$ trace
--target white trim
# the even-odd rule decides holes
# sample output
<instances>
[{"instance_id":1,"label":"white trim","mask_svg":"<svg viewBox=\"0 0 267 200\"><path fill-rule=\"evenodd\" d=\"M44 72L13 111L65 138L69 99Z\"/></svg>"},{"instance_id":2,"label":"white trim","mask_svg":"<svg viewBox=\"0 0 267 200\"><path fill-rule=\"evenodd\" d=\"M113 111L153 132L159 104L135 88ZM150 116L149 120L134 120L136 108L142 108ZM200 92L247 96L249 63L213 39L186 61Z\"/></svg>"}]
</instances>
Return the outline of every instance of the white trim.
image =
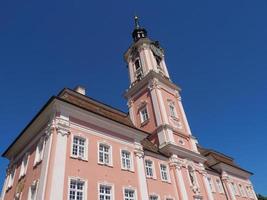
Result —
<instances>
[{"instance_id":1,"label":"white trim","mask_svg":"<svg viewBox=\"0 0 267 200\"><path fill-rule=\"evenodd\" d=\"M215 181L217 189L218 192L222 194L224 193L224 189L222 184L222 180L221 182L220 178L216 178Z\"/></svg>"},{"instance_id":2,"label":"white trim","mask_svg":"<svg viewBox=\"0 0 267 200\"><path fill-rule=\"evenodd\" d=\"M69 176L68 179L68 190L67 188L68 192L67 195L67 199L69 199L70 190L70 186L71 180L83 182L84 184L83 193L84 191L83 195L84 199L82 200L87 200L87 189L88 191L87 179L85 179L78 177Z\"/></svg>"},{"instance_id":3,"label":"white trim","mask_svg":"<svg viewBox=\"0 0 267 200\"><path fill-rule=\"evenodd\" d=\"M208 178L212 178L211 177L210 175L209 177L204 175L203 177L204 185L206 189L208 196L208 200L214 200L212 192L212 188L211 189L210 183L208 179ZM213 187L215 186L211 186Z\"/></svg>"},{"instance_id":4,"label":"white trim","mask_svg":"<svg viewBox=\"0 0 267 200\"><path fill-rule=\"evenodd\" d=\"M83 136L84 135L78 134L74 134L76 133L72 134L71 135L71 148L70 157L73 158L81 160L88 161L88 138ZM80 139L83 139L85 141L84 148L84 156L82 157L78 155L74 155L73 152L73 145L74 137L76 137Z\"/></svg>"},{"instance_id":5,"label":"white trim","mask_svg":"<svg viewBox=\"0 0 267 200\"><path fill-rule=\"evenodd\" d=\"M28 167L29 159L30 157L29 152L26 152L22 160L20 167L19 179L20 179L26 175ZM26 165L24 165L24 160L25 162L24 158L25 160L26 158Z\"/></svg>"},{"instance_id":6,"label":"white trim","mask_svg":"<svg viewBox=\"0 0 267 200\"><path fill-rule=\"evenodd\" d=\"M139 110L140 122L141 125L146 123L147 122L148 122L150 117L149 116L148 108L147 105L142 106ZM147 116L146 120L142 112L145 111Z\"/></svg>"},{"instance_id":7,"label":"white trim","mask_svg":"<svg viewBox=\"0 0 267 200\"><path fill-rule=\"evenodd\" d=\"M97 195L98 195L97 199L100 200L100 186L104 186L111 187L111 200L115 200L115 190L114 186L115 187L113 183L110 183L106 181L99 181L97 184L97 192L98 190Z\"/></svg>"},{"instance_id":8,"label":"white trim","mask_svg":"<svg viewBox=\"0 0 267 200\"><path fill-rule=\"evenodd\" d=\"M168 164L167 164L163 162L158 162L158 165L160 173L161 181L168 183L171 183L170 172L170 170ZM164 165L166 167L167 179L168 180L164 180L162 177L162 174L161 165Z\"/></svg>"},{"instance_id":9,"label":"white trim","mask_svg":"<svg viewBox=\"0 0 267 200\"><path fill-rule=\"evenodd\" d=\"M112 167L113 167L113 156L112 145L109 143L105 141L99 141L97 142L97 146L98 150L97 148L98 159L97 163L101 165ZM109 154L109 163L101 162L100 163L99 150L100 145L103 145L108 147L109 149L108 156Z\"/></svg>"},{"instance_id":10,"label":"white trim","mask_svg":"<svg viewBox=\"0 0 267 200\"><path fill-rule=\"evenodd\" d=\"M32 193L31 192L33 191L31 190L33 185L35 185L35 195L34 200L39 200L37 198L37 194L39 185L39 181L38 180L34 180L32 184L30 186L28 190L28 198L26 199L31 200L32 200L31 197Z\"/></svg>"},{"instance_id":11,"label":"white trim","mask_svg":"<svg viewBox=\"0 0 267 200\"><path fill-rule=\"evenodd\" d=\"M137 171L136 169L138 176L139 188L141 199L142 200L148 200L148 191L146 179L146 176L144 164L144 158L143 160L144 153L142 149L142 147L140 143L136 143L135 152L135 158L137 167Z\"/></svg>"},{"instance_id":12,"label":"white trim","mask_svg":"<svg viewBox=\"0 0 267 200\"><path fill-rule=\"evenodd\" d=\"M36 148L35 149L35 155L33 167L34 165L34 167L38 165L43 159L45 144L44 136L43 138L42 136L37 144ZM42 148L40 153L40 147Z\"/></svg>"},{"instance_id":13,"label":"white trim","mask_svg":"<svg viewBox=\"0 0 267 200\"><path fill-rule=\"evenodd\" d=\"M134 191L134 200L138 200L138 198L137 189L135 187L129 186L124 186L123 189L123 200L125 199L125 190L130 190Z\"/></svg>"},{"instance_id":14,"label":"white trim","mask_svg":"<svg viewBox=\"0 0 267 200\"><path fill-rule=\"evenodd\" d=\"M46 183L48 174L48 170L49 166L50 158L52 143L53 135L51 134L53 130L51 130L51 129L47 131L49 131L48 138L46 138L46 143L44 151L44 158L43 158L41 170L40 175L39 186L37 192L37 199L40 200L44 200L45 196L46 187Z\"/></svg>"},{"instance_id":15,"label":"white trim","mask_svg":"<svg viewBox=\"0 0 267 200\"><path fill-rule=\"evenodd\" d=\"M121 148L120 151L120 155L121 169L128 171L130 171L134 172L134 164L133 157L133 153L126 148L124 147L125 148ZM128 152L130 155L130 169L123 167L122 157L122 153L123 151Z\"/></svg>"},{"instance_id":16,"label":"white trim","mask_svg":"<svg viewBox=\"0 0 267 200\"><path fill-rule=\"evenodd\" d=\"M57 118L58 122L57 121L59 128L57 129L56 142L53 147L54 149L55 147L54 156L54 164L52 167L52 173L51 171L52 177L51 184L50 186L51 190L49 199L56 199L60 200L63 199L64 194L64 188L62 187L64 184L65 169L67 153L67 144L68 140L67 136L70 132L67 132L69 128L69 118L68 113L67 113L62 110L61 111L61 116Z\"/></svg>"},{"instance_id":17,"label":"white trim","mask_svg":"<svg viewBox=\"0 0 267 200\"><path fill-rule=\"evenodd\" d=\"M185 183L184 182L182 173L180 168L179 167L175 169L176 173L176 178L178 179L178 183L179 187L177 188L179 188L181 192L182 200L188 200L187 192L185 187Z\"/></svg>"},{"instance_id":18,"label":"white trim","mask_svg":"<svg viewBox=\"0 0 267 200\"><path fill-rule=\"evenodd\" d=\"M145 165L144 163L145 167L145 173L147 178L153 179L157 179L155 168L155 165L153 160L148 158L145 158ZM151 170L152 168L152 176L147 175L146 165L146 161L150 161L152 165L151 168L152 166Z\"/></svg>"}]
</instances>

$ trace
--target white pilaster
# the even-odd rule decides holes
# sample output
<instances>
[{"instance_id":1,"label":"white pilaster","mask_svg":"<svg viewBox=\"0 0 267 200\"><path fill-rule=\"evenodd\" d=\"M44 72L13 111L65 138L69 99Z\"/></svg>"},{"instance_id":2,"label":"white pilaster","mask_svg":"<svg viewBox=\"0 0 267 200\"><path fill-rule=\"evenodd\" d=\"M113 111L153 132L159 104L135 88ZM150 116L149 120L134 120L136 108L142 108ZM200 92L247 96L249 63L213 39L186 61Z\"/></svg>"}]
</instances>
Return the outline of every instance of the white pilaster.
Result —
<instances>
[{"instance_id":1,"label":"white pilaster","mask_svg":"<svg viewBox=\"0 0 267 200\"><path fill-rule=\"evenodd\" d=\"M208 196L208 200L214 200L212 192L207 178L207 174L205 172L203 175L203 179L206 191L207 191Z\"/></svg>"},{"instance_id":2,"label":"white pilaster","mask_svg":"<svg viewBox=\"0 0 267 200\"><path fill-rule=\"evenodd\" d=\"M170 159L171 160L170 162L170 166L174 168L175 172L175 175L178 182L178 189L179 189L181 194L182 200L188 200L188 197L185 185L182 174L181 168L181 164L179 163L176 155L172 155Z\"/></svg>"},{"instance_id":3,"label":"white pilaster","mask_svg":"<svg viewBox=\"0 0 267 200\"><path fill-rule=\"evenodd\" d=\"M53 170L52 175L51 189L50 198L52 200L52 199L63 200L63 190L65 171L66 152L67 148L67 137L69 134L69 116L66 115L61 113L61 116L56 119L57 136L56 141L55 148L55 153Z\"/></svg>"},{"instance_id":4,"label":"white pilaster","mask_svg":"<svg viewBox=\"0 0 267 200\"><path fill-rule=\"evenodd\" d=\"M161 110L163 124L169 124L168 117L167 118L167 113L163 99L161 91L157 88L156 87L156 91L158 99L158 100L160 107L160 112Z\"/></svg>"},{"instance_id":5,"label":"white pilaster","mask_svg":"<svg viewBox=\"0 0 267 200\"><path fill-rule=\"evenodd\" d=\"M141 196L141 200L148 200L148 190L147 185L145 172L144 165L144 153L142 147L140 143L136 143L135 146L135 155L137 167L138 178L139 184L139 189Z\"/></svg>"},{"instance_id":6,"label":"white pilaster","mask_svg":"<svg viewBox=\"0 0 267 200\"><path fill-rule=\"evenodd\" d=\"M54 121L54 119L53 119L50 124L49 123L45 132L46 136L45 137L44 156L43 157L41 170L40 179L39 179L37 192L36 199L41 200L45 200L45 194L47 183L48 170L50 158L53 135L52 135L55 130Z\"/></svg>"},{"instance_id":7,"label":"white pilaster","mask_svg":"<svg viewBox=\"0 0 267 200\"><path fill-rule=\"evenodd\" d=\"M235 200L235 196L231 187L229 183L229 178L226 172L224 170L222 173L222 183L225 189L226 194L229 199L230 200Z\"/></svg>"},{"instance_id":8,"label":"white pilaster","mask_svg":"<svg viewBox=\"0 0 267 200\"><path fill-rule=\"evenodd\" d=\"M151 96L152 100L153 107L155 115L157 126L161 125L162 124L162 120L161 113L158 100L155 88L158 87L158 83L156 79L154 79L150 81L149 86Z\"/></svg>"}]
</instances>

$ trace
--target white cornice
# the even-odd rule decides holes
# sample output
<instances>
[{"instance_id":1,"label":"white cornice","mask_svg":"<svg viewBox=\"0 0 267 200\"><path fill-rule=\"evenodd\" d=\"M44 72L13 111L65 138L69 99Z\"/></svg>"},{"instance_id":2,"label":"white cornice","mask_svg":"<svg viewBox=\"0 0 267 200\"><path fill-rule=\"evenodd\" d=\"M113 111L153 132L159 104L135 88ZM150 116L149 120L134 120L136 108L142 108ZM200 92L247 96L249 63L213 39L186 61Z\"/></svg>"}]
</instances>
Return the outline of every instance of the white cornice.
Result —
<instances>
[{"instance_id":1,"label":"white cornice","mask_svg":"<svg viewBox=\"0 0 267 200\"><path fill-rule=\"evenodd\" d=\"M163 86L166 90L166 87L168 87L174 90L179 91L181 90L178 86L173 83L168 79L164 77L158 73L152 70L144 77L144 78L127 90L124 95L127 99L133 96L139 92L142 88L146 86L148 87L151 80L156 79L159 87Z\"/></svg>"},{"instance_id":2,"label":"white cornice","mask_svg":"<svg viewBox=\"0 0 267 200\"><path fill-rule=\"evenodd\" d=\"M207 159L200 154L194 152L190 150L184 148L172 143L167 143L165 144L164 144L160 147L160 151L166 154L174 154L180 156L180 157L195 161L197 162L204 163Z\"/></svg>"}]
</instances>

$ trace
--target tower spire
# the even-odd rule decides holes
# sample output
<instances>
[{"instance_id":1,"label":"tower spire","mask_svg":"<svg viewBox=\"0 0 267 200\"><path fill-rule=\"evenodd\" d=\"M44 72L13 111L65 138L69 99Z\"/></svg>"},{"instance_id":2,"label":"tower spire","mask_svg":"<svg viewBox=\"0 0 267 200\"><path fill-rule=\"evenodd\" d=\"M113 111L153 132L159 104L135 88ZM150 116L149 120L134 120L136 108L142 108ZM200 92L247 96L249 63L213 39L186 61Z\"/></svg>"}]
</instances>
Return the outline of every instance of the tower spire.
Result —
<instances>
[{"instance_id":1,"label":"tower spire","mask_svg":"<svg viewBox=\"0 0 267 200\"><path fill-rule=\"evenodd\" d=\"M136 42L141 38L146 38L147 36L147 31L143 28L140 27L139 22L139 18L138 16L134 16L135 26L135 28L133 32L132 31L132 35L134 42Z\"/></svg>"},{"instance_id":2,"label":"tower spire","mask_svg":"<svg viewBox=\"0 0 267 200\"><path fill-rule=\"evenodd\" d=\"M139 29L140 28L139 24L139 20L138 16L135 15L134 17L135 25L135 29Z\"/></svg>"}]
</instances>

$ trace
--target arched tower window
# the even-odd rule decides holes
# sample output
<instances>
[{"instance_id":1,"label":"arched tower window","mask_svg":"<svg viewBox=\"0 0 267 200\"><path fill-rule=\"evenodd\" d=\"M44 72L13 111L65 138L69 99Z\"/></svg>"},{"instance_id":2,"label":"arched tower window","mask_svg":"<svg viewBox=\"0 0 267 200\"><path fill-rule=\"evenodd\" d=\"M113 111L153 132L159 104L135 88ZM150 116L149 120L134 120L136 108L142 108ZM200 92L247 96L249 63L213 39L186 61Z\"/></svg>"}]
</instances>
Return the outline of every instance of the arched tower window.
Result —
<instances>
[{"instance_id":1,"label":"arched tower window","mask_svg":"<svg viewBox=\"0 0 267 200\"><path fill-rule=\"evenodd\" d=\"M141 80L141 79L143 76L143 72L141 63L139 58L137 58L134 63L135 67L135 72L136 78L137 80Z\"/></svg>"}]
</instances>

